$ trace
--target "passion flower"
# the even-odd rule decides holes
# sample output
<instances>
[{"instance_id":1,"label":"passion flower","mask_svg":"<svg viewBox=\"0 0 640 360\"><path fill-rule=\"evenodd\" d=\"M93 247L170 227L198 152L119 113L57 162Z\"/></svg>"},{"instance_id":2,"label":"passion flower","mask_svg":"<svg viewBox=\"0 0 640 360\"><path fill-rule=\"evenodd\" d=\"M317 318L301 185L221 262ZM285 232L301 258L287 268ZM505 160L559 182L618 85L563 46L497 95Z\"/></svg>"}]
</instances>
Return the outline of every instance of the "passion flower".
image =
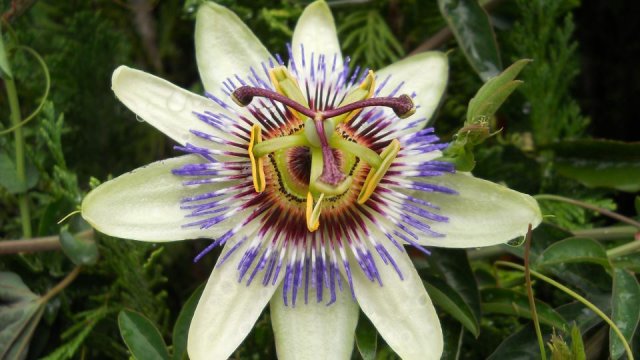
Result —
<instances>
[{"instance_id":1,"label":"passion flower","mask_svg":"<svg viewBox=\"0 0 640 360\"><path fill-rule=\"evenodd\" d=\"M82 216L100 232L123 238L157 242L202 238L211 239L211 244L195 257L196 261L218 245L224 247L201 298L190 327L188 349L191 359L221 359L228 358L248 333L269 300L278 354L281 359L349 359L360 306L390 346L404 359L439 359L444 341L436 312L404 247L410 245L428 254L426 246L473 247L500 244L525 233L528 224L540 223L539 207L531 197L454 170L452 164L438 160L445 145L438 142L429 122L445 88L448 70L446 55L434 51L413 56L378 71L350 66L348 58L342 58L333 19L325 2L317 1L307 7L298 21L285 63L280 56L272 57L251 32L232 12L211 2L200 6L196 22L196 56L207 96L201 97L144 72L120 66L114 73L112 81L115 94L131 111L179 143L176 149L188 155L157 162L102 184L83 199Z\"/></svg>"}]
</instances>

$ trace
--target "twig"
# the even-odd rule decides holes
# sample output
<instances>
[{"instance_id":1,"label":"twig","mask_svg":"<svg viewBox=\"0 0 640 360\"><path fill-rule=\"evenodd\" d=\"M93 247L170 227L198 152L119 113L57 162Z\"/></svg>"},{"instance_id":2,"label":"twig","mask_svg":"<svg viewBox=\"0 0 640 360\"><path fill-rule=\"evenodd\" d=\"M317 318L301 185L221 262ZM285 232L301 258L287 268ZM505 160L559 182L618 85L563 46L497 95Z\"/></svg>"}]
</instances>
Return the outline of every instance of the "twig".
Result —
<instances>
[{"instance_id":1,"label":"twig","mask_svg":"<svg viewBox=\"0 0 640 360\"><path fill-rule=\"evenodd\" d=\"M9 240L4 240L0 241L0 254L4 254L27 253L36 252L57 250L61 249L60 239L58 235L27 239ZM76 234L79 237L93 237L93 229Z\"/></svg>"},{"instance_id":2,"label":"twig","mask_svg":"<svg viewBox=\"0 0 640 360\"><path fill-rule=\"evenodd\" d=\"M35 4L36 0L12 0L9 9L2 14L2 20L6 22L12 21L19 16L25 12L34 4Z\"/></svg>"},{"instance_id":3,"label":"twig","mask_svg":"<svg viewBox=\"0 0 640 360\"><path fill-rule=\"evenodd\" d=\"M48 291L45 295L40 298L40 303L44 304L63 290L78 276L81 270L82 266L77 266L60 282Z\"/></svg>"},{"instance_id":4,"label":"twig","mask_svg":"<svg viewBox=\"0 0 640 360\"><path fill-rule=\"evenodd\" d=\"M134 15L134 22L136 30L140 36L144 51L149 61L154 68L156 72L162 72L163 68L158 47L157 46L157 30L156 21L153 15L153 5L151 1L147 0L130 0L130 7Z\"/></svg>"},{"instance_id":5,"label":"twig","mask_svg":"<svg viewBox=\"0 0 640 360\"><path fill-rule=\"evenodd\" d=\"M452 38L453 34L449 27L445 27L441 29L431 37L426 40L413 50L409 54L409 56L414 55L418 53L427 51L438 48Z\"/></svg>"}]
</instances>

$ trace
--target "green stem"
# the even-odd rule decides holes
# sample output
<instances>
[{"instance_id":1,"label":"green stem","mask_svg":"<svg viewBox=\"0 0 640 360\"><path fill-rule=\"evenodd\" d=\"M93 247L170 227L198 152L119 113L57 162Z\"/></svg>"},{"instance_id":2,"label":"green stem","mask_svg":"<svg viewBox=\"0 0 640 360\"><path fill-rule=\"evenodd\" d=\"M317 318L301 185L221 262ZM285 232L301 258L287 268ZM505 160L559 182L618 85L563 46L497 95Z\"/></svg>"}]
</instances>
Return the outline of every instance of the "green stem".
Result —
<instances>
[{"instance_id":1,"label":"green stem","mask_svg":"<svg viewBox=\"0 0 640 360\"><path fill-rule=\"evenodd\" d=\"M374 151L367 147L354 142L349 141L339 136L335 136L329 141L330 146L334 148L339 149L352 154L364 161L372 167L376 169L380 167L382 160L380 156Z\"/></svg>"},{"instance_id":2,"label":"green stem","mask_svg":"<svg viewBox=\"0 0 640 360\"><path fill-rule=\"evenodd\" d=\"M639 251L640 251L640 240L635 240L613 248L607 251L607 255L609 258L613 258L622 256Z\"/></svg>"},{"instance_id":3,"label":"green stem","mask_svg":"<svg viewBox=\"0 0 640 360\"><path fill-rule=\"evenodd\" d=\"M30 121L34 119L40 112L44 106L49 95L51 84L51 80L49 71L47 66L44 60L36 51L29 47L23 46L17 46L15 50L21 50L25 51L33 56L38 62L42 69L45 80L45 90L41 100L37 108L30 114L19 123L15 123L10 127L1 131L0 130L0 135L4 135L14 131L16 129L25 125Z\"/></svg>"},{"instance_id":4,"label":"green stem","mask_svg":"<svg viewBox=\"0 0 640 360\"><path fill-rule=\"evenodd\" d=\"M572 231L575 236L592 238L598 240L611 240L629 238L633 238L636 233L638 233L638 229L632 226L612 226L610 227L596 228L590 229L578 230Z\"/></svg>"},{"instance_id":5,"label":"green stem","mask_svg":"<svg viewBox=\"0 0 640 360\"><path fill-rule=\"evenodd\" d=\"M530 253L530 249L532 238L532 227L529 223L527 234L526 233L524 256L524 270L527 294L531 313L531 317L534 324L536 334L538 341L541 358L543 360L547 360L544 342L538 318L532 286L531 277L531 270L529 265Z\"/></svg>"},{"instance_id":6,"label":"green stem","mask_svg":"<svg viewBox=\"0 0 640 360\"><path fill-rule=\"evenodd\" d=\"M621 340L627 354L629 360L633 360L634 358L630 347L626 339L617 326L612 320L597 307L586 299L572 290L550 278L533 270L529 270L531 274L564 292L583 304L606 322ZM496 261L495 265L503 266L523 271L525 271L525 267L514 263L503 261Z\"/></svg>"},{"instance_id":7,"label":"green stem","mask_svg":"<svg viewBox=\"0 0 640 360\"><path fill-rule=\"evenodd\" d=\"M31 220L29 206L29 200L26 186L25 145L24 140L24 136L21 126L14 129L15 146L16 168L18 181L26 190L18 195L18 201L21 220L23 237L28 238L32 237ZM4 79L5 86L9 103L11 124L15 126L21 123L20 107L15 83L13 79Z\"/></svg>"},{"instance_id":8,"label":"green stem","mask_svg":"<svg viewBox=\"0 0 640 360\"><path fill-rule=\"evenodd\" d=\"M617 220L628 224L640 229L640 222L636 221L633 219L600 207L581 201L561 196L556 195L541 194L533 197L537 200L550 200L564 202L597 212L601 214Z\"/></svg>"},{"instance_id":9,"label":"green stem","mask_svg":"<svg viewBox=\"0 0 640 360\"><path fill-rule=\"evenodd\" d=\"M273 152L297 146L310 146L305 136L302 134L300 135L293 135L281 137L276 138L263 141L255 145L253 149L254 156L261 157Z\"/></svg>"}]
</instances>

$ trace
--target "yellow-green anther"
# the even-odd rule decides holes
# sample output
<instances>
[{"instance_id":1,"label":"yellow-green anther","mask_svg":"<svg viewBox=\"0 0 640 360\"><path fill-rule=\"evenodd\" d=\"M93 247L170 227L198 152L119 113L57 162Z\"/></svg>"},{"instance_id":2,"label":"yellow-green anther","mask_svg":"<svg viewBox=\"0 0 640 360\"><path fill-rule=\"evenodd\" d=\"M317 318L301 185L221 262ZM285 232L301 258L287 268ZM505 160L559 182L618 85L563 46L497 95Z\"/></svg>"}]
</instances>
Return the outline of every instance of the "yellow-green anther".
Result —
<instances>
[{"instance_id":1,"label":"yellow-green anther","mask_svg":"<svg viewBox=\"0 0 640 360\"><path fill-rule=\"evenodd\" d=\"M281 94L303 105L308 108L308 102L298 85L297 79L291 75L284 65L274 68L269 71L271 81L274 86L276 91ZM306 116L305 116L294 109L290 108L295 114L298 114L298 118L302 120L306 119Z\"/></svg>"},{"instance_id":2,"label":"yellow-green anther","mask_svg":"<svg viewBox=\"0 0 640 360\"><path fill-rule=\"evenodd\" d=\"M307 228L311 232L316 231L319 227L319 220L321 212L321 205L324 198L324 194L320 194L320 195L316 204L313 204L314 200L311 192L307 192L306 217Z\"/></svg>"},{"instance_id":3,"label":"yellow-green anther","mask_svg":"<svg viewBox=\"0 0 640 360\"><path fill-rule=\"evenodd\" d=\"M381 154L382 162L378 169L371 168L363 184L359 195L357 201L360 204L364 204L371 196L395 159L401 147L399 142L397 139L393 139L389 145L385 148Z\"/></svg>"},{"instance_id":4,"label":"yellow-green anther","mask_svg":"<svg viewBox=\"0 0 640 360\"><path fill-rule=\"evenodd\" d=\"M370 70L365 79L361 82L359 86L345 96L339 107L359 101L371 98L375 89L375 77L374 72ZM336 116L330 120L332 129L336 127L339 123L347 122L359 114L363 110L360 108L347 113Z\"/></svg>"}]
</instances>

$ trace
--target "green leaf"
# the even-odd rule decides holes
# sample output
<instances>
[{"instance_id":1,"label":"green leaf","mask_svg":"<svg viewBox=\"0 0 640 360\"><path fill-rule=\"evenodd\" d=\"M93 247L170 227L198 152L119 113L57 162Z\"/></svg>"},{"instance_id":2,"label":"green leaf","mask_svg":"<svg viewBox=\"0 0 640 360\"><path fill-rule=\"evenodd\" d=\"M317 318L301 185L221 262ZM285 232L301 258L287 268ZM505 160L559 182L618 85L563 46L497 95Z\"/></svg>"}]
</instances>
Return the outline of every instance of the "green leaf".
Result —
<instances>
[{"instance_id":1,"label":"green leaf","mask_svg":"<svg viewBox=\"0 0 640 360\"><path fill-rule=\"evenodd\" d=\"M557 171L562 175L575 180L589 187L604 187L629 192L635 192L640 191L640 142L625 142L609 140L602 140L586 139L584 140L569 140L556 143L549 147L555 151Z\"/></svg>"},{"instance_id":2,"label":"green leaf","mask_svg":"<svg viewBox=\"0 0 640 360\"><path fill-rule=\"evenodd\" d=\"M572 344L571 349L575 360L586 360L586 357L584 345L581 334L580 328L574 323L571 330L571 336Z\"/></svg>"},{"instance_id":3,"label":"green leaf","mask_svg":"<svg viewBox=\"0 0 640 360\"><path fill-rule=\"evenodd\" d=\"M375 327L368 318L361 313L358 322L355 335L356 345L360 354L364 360L375 360L377 351L377 332Z\"/></svg>"},{"instance_id":4,"label":"green leaf","mask_svg":"<svg viewBox=\"0 0 640 360\"><path fill-rule=\"evenodd\" d=\"M458 293L446 283L439 279L432 277L425 277L424 280L425 287L434 304L436 305L449 314L458 321L477 338L479 336L480 330L478 321L470 307Z\"/></svg>"},{"instance_id":5,"label":"green leaf","mask_svg":"<svg viewBox=\"0 0 640 360\"><path fill-rule=\"evenodd\" d=\"M487 119L493 116L498 109L508 97L522 82L515 79L522 70L532 60L522 59L515 62L501 73L501 74L490 79L479 89L474 97L470 100L467 112L467 119L464 125L474 124L480 119Z\"/></svg>"},{"instance_id":6,"label":"green leaf","mask_svg":"<svg viewBox=\"0 0 640 360\"><path fill-rule=\"evenodd\" d=\"M524 59L517 61L499 75L492 78L483 85L469 102L465 124L456 134L453 141L443 152L442 160L454 163L458 171L472 171L475 165L474 147L497 133L491 133L490 121L501 105L522 82L514 79L530 60Z\"/></svg>"},{"instance_id":7,"label":"green leaf","mask_svg":"<svg viewBox=\"0 0 640 360\"><path fill-rule=\"evenodd\" d=\"M457 360L462 358L462 344L464 337L464 327L458 322L449 318L441 319L441 324L444 340L444 346L443 353L440 360Z\"/></svg>"},{"instance_id":8,"label":"green leaf","mask_svg":"<svg viewBox=\"0 0 640 360\"><path fill-rule=\"evenodd\" d=\"M3 36L0 28L0 78L7 79L12 79L13 75L11 69L7 56L7 53L4 44Z\"/></svg>"},{"instance_id":9,"label":"green leaf","mask_svg":"<svg viewBox=\"0 0 640 360\"><path fill-rule=\"evenodd\" d=\"M127 347L136 360L156 360L163 359L168 360L169 357L165 343L159 331L153 323L147 318L141 314L130 310L122 310L118 316L118 323L121 335Z\"/></svg>"},{"instance_id":10,"label":"green leaf","mask_svg":"<svg viewBox=\"0 0 640 360\"><path fill-rule=\"evenodd\" d=\"M204 289L205 284L201 284L190 296L183 306L179 314L173 329L173 335L172 339L173 343L173 359L176 360L186 359L188 332L191 321L195 312L196 307Z\"/></svg>"},{"instance_id":11,"label":"green leaf","mask_svg":"<svg viewBox=\"0 0 640 360\"><path fill-rule=\"evenodd\" d=\"M636 215L640 215L640 195L638 196L636 196L634 201L634 205L636 213Z\"/></svg>"},{"instance_id":12,"label":"green leaf","mask_svg":"<svg viewBox=\"0 0 640 360\"><path fill-rule=\"evenodd\" d=\"M40 298L35 294L23 283L21 278L17 274L9 272L0 272L0 359L21 359L25 358L27 353L29 344L34 331L43 313L44 307L40 302Z\"/></svg>"},{"instance_id":13,"label":"green leaf","mask_svg":"<svg viewBox=\"0 0 640 360\"><path fill-rule=\"evenodd\" d=\"M488 16L484 9L480 6L477 0L438 0L439 7L442 14L452 31L457 41L470 64L483 80L485 81L498 74L502 68L502 66L495 36Z\"/></svg>"},{"instance_id":14,"label":"green leaf","mask_svg":"<svg viewBox=\"0 0 640 360\"><path fill-rule=\"evenodd\" d=\"M504 340L486 360L502 360L506 359L513 360L540 360L541 356L533 325L531 323L524 326ZM543 334L544 342L548 341L549 337Z\"/></svg>"},{"instance_id":15,"label":"green leaf","mask_svg":"<svg viewBox=\"0 0 640 360\"><path fill-rule=\"evenodd\" d=\"M75 265L92 265L97 262L99 255L98 248L93 238L88 239L84 239L71 234L67 224L60 229L60 241L63 251Z\"/></svg>"},{"instance_id":16,"label":"green leaf","mask_svg":"<svg viewBox=\"0 0 640 360\"><path fill-rule=\"evenodd\" d=\"M431 267L438 272L441 278L452 288L459 294L472 311L477 323L481 317L480 302L480 295L478 289L477 283L472 270L465 250L448 249L438 248L430 248L432 255L427 259Z\"/></svg>"},{"instance_id":17,"label":"green leaf","mask_svg":"<svg viewBox=\"0 0 640 360\"><path fill-rule=\"evenodd\" d=\"M529 303L527 295L509 289L499 288L490 288L481 290L482 308L483 313L492 313L515 316L524 318L531 319L531 315ZM565 319L548 305L536 299L535 300L537 316L540 323L551 326L562 331L566 331L568 327Z\"/></svg>"},{"instance_id":18,"label":"green leaf","mask_svg":"<svg viewBox=\"0 0 640 360\"><path fill-rule=\"evenodd\" d=\"M542 268L547 266L565 263L594 263L609 268L610 265L605 248L598 241L588 238L572 237L555 243L548 247L537 259L534 265Z\"/></svg>"},{"instance_id":19,"label":"green leaf","mask_svg":"<svg viewBox=\"0 0 640 360\"><path fill-rule=\"evenodd\" d=\"M612 258L613 266L617 268L622 268L636 273L640 273L640 252L635 252L637 253L628 254L620 256L615 257L613 260Z\"/></svg>"},{"instance_id":20,"label":"green leaf","mask_svg":"<svg viewBox=\"0 0 640 360\"><path fill-rule=\"evenodd\" d=\"M614 269L613 274L613 292L611 297L612 307L612 319L624 336L629 344L633 338L640 319L640 285L634 274L622 269ZM611 359L619 359L625 352L622 342L612 329L608 338L610 339L610 351Z\"/></svg>"},{"instance_id":21,"label":"green leaf","mask_svg":"<svg viewBox=\"0 0 640 360\"><path fill-rule=\"evenodd\" d=\"M17 169L13 159L9 155L8 153L0 151L0 186L4 187L10 194L15 194L22 193L35 186L37 183L39 176L37 169L30 163L26 163L26 182L24 183L18 178Z\"/></svg>"}]
</instances>

